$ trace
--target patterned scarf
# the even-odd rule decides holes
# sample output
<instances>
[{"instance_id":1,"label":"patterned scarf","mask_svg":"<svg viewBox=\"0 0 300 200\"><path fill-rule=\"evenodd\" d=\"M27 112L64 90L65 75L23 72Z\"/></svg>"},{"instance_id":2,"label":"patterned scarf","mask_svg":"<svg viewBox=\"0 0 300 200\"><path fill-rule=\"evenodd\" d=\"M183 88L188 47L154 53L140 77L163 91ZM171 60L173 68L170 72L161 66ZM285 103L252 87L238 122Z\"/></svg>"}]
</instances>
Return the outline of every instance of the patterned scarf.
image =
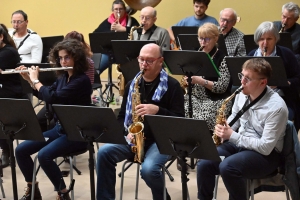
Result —
<instances>
[{"instance_id":1,"label":"patterned scarf","mask_svg":"<svg viewBox=\"0 0 300 200\"><path fill-rule=\"evenodd\" d=\"M152 95L152 100L156 102L160 102L161 99L165 93L168 89L168 75L164 69L163 68L160 72L160 81L157 88L156 89L153 96ZM134 85L136 81L136 79L140 74L142 72L139 72L135 77L131 83L128 94L127 98L126 111L125 119L124 123L124 127L127 129L132 123L132 94L134 91ZM141 78L139 83L140 85L141 80Z\"/></svg>"},{"instance_id":2,"label":"patterned scarf","mask_svg":"<svg viewBox=\"0 0 300 200\"><path fill-rule=\"evenodd\" d=\"M126 27L127 19L127 14L125 13L123 17L119 19L119 23L124 27ZM114 15L114 13L113 13L109 16L108 21L108 22L112 24L113 23L117 20Z\"/></svg>"}]
</instances>

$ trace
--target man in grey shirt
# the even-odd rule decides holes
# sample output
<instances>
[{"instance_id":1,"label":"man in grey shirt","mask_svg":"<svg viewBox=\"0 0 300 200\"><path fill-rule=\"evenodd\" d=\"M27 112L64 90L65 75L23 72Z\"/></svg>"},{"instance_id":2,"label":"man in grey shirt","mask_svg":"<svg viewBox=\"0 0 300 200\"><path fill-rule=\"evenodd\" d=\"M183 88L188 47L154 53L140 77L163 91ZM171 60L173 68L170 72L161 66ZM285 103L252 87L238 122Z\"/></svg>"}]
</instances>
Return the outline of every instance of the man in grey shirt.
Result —
<instances>
[{"instance_id":1,"label":"man in grey shirt","mask_svg":"<svg viewBox=\"0 0 300 200\"><path fill-rule=\"evenodd\" d=\"M140 24L143 25L143 28L135 30L133 33L133 40L151 40L155 41L157 45L158 45L164 50L170 50L170 38L167 30L163 28L156 26L155 23L157 19L157 11L153 8L149 6L148 7L144 7L141 11L140 16Z\"/></svg>"},{"instance_id":2,"label":"man in grey shirt","mask_svg":"<svg viewBox=\"0 0 300 200\"><path fill-rule=\"evenodd\" d=\"M221 162L206 160L200 160L197 165L197 170L198 198L201 200L212 199L215 179L215 175L220 174L228 191L230 199L241 200L246 200L246 179L252 179L267 176L276 170L279 165L280 159L280 153L283 147L283 140L288 117L288 110L286 105L282 98L269 87L267 85L272 70L270 64L262 58L254 58L245 62L239 75L243 89L241 93L236 96L231 115L226 122L230 123L233 120L239 111L251 103L256 102L246 111L242 115L231 127L226 123L226 125L216 124L214 133L224 141L217 149L220 156L225 156L225 159Z\"/></svg>"}]
</instances>

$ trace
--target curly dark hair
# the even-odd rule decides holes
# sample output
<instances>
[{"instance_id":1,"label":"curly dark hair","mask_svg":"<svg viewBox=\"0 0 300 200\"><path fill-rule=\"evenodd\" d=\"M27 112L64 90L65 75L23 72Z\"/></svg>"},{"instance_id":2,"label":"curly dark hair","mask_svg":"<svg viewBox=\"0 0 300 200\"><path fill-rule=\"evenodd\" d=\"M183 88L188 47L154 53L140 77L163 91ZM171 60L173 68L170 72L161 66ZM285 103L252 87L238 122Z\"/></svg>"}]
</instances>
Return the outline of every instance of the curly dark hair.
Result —
<instances>
[{"instance_id":1,"label":"curly dark hair","mask_svg":"<svg viewBox=\"0 0 300 200\"><path fill-rule=\"evenodd\" d=\"M57 67L62 67L59 60L59 51L64 50L68 53L68 55L72 57L74 61L73 72L74 75L83 73L89 69L89 66L86 58L86 54L85 49L81 42L75 39L66 39L56 44L51 50L49 54L49 58L50 62L55 63L56 68ZM59 75L65 72L61 71L57 71L58 76Z\"/></svg>"}]
</instances>

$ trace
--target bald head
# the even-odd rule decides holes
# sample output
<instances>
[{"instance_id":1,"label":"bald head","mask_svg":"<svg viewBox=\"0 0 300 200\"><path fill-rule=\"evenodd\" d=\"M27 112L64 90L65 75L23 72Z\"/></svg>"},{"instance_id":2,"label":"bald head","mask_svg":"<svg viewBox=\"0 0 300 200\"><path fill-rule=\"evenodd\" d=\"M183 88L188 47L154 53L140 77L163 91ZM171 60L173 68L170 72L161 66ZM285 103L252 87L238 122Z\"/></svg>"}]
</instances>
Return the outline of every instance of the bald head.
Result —
<instances>
[{"instance_id":1,"label":"bald head","mask_svg":"<svg viewBox=\"0 0 300 200\"><path fill-rule=\"evenodd\" d=\"M236 20L237 20L237 15L235 10L231 8L226 8L220 11L220 17L221 17L223 13L231 17Z\"/></svg>"},{"instance_id":2,"label":"bald head","mask_svg":"<svg viewBox=\"0 0 300 200\"><path fill-rule=\"evenodd\" d=\"M146 15L154 17L156 17L157 13L156 11L153 7L149 6L145 7L141 10L141 15Z\"/></svg>"}]
</instances>

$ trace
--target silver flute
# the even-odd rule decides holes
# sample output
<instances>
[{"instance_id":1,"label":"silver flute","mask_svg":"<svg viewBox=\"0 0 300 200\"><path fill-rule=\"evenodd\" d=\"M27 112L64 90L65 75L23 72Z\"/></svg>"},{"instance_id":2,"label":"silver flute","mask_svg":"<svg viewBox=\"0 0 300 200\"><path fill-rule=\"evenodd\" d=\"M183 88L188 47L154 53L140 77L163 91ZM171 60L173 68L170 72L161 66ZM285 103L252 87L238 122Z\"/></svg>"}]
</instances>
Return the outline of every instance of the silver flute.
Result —
<instances>
[{"instance_id":1,"label":"silver flute","mask_svg":"<svg viewBox=\"0 0 300 200\"><path fill-rule=\"evenodd\" d=\"M53 71L64 70L71 70L74 68L72 67L59 67L55 68L39 68L39 72ZM29 72L28 68L27 70L22 70L8 69L10 70L1 71L1 74L13 74L27 72L27 73Z\"/></svg>"}]
</instances>

